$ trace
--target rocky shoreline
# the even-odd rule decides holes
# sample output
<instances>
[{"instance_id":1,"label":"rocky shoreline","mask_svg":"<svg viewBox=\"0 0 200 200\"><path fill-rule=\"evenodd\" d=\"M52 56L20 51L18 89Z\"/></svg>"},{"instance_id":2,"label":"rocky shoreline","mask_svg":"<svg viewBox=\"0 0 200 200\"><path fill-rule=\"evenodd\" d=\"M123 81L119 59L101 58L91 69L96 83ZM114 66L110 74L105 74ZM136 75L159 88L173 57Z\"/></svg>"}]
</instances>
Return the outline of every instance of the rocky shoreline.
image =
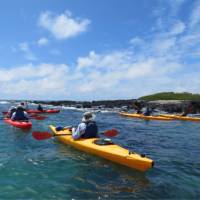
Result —
<instances>
[{"instance_id":1,"label":"rocky shoreline","mask_svg":"<svg viewBox=\"0 0 200 200\"><path fill-rule=\"evenodd\" d=\"M130 100L113 100L93 101L31 101L31 103L40 104L46 104L56 106L62 106L79 108L83 108L104 109L120 109L126 111L133 110L133 106L134 102L141 102L139 103L143 106L141 107L147 107L147 106L155 110L155 109L166 112L171 113L175 112L180 113L184 111L189 105L192 105L192 114L200 113L200 101L196 101L178 100L162 100L148 101L132 99L128 99Z\"/></svg>"}]
</instances>

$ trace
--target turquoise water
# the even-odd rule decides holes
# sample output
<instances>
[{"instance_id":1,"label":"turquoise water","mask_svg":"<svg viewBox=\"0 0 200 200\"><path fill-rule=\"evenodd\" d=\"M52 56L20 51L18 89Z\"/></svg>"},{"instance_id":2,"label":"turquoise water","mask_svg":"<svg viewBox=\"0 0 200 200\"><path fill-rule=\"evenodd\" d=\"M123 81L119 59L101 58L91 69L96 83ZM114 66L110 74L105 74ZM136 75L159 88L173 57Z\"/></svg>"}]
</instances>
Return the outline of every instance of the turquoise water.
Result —
<instances>
[{"instance_id":1,"label":"turquoise water","mask_svg":"<svg viewBox=\"0 0 200 200\"><path fill-rule=\"evenodd\" d=\"M139 119L125 118L113 113L97 113L96 117L100 130L106 130L112 128L117 128L120 133L113 139L115 143L139 153L144 153L155 161L155 167L145 174L94 156L89 155L64 145L53 139L38 141L34 140L31 135L32 131L48 131L48 124L59 125L77 125L81 117L83 112L67 110L62 110L62 113L49 115L47 119L42 121L32 120L33 124L32 130L27 132L22 131L6 124L1 119L0 124L0 199L200 199L200 191L199 187L200 183L200 123L196 122L173 121L169 122L163 121L144 121ZM5 105L0 105L0 111L7 109L11 105L7 104Z\"/></svg>"}]
</instances>

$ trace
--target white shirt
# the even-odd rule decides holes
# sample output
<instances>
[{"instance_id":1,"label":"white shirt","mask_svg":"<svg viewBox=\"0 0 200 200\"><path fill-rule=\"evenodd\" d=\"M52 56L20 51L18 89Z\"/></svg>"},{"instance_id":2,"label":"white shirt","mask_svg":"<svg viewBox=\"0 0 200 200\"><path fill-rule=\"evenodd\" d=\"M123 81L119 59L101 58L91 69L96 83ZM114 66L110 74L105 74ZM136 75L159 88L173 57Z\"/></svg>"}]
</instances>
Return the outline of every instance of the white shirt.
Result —
<instances>
[{"instance_id":1,"label":"white shirt","mask_svg":"<svg viewBox=\"0 0 200 200\"><path fill-rule=\"evenodd\" d=\"M80 123L77 128L78 129L72 128L72 136L74 140L75 138L75 140L80 138L85 132L86 128L86 124L82 122L83 123Z\"/></svg>"}]
</instances>

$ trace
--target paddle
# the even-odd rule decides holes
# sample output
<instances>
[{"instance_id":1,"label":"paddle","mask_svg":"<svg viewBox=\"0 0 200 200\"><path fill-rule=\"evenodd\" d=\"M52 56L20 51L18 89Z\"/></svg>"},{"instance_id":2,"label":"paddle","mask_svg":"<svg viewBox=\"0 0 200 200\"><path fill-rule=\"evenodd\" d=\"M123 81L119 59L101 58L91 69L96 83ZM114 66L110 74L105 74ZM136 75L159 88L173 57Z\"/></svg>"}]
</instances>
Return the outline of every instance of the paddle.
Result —
<instances>
[{"instance_id":1,"label":"paddle","mask_svg":"<svg viewBox=\"0 0 200 200\"><path fill-rule=\"evenodd\" d=\"M32 136L37 140L43 140L48 139L52 137L60 136L71 135L71 133L67 134L63 133L65 134L52 134L48 132L44 132L37 131L33 132L32 131ZM99 134L102 134L107 137L113 137L117 135L118 133L119 132L115 129L110 129L112 130L108 130L101 133Z\"/></svg>"}]
</instances>

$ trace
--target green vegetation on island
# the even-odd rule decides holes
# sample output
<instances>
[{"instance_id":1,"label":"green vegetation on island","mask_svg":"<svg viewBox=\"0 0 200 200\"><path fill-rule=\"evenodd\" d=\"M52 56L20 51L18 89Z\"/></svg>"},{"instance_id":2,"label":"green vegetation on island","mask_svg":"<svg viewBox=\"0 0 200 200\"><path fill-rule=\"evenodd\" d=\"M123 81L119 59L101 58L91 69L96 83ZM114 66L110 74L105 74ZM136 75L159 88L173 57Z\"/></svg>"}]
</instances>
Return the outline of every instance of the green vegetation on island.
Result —
<instances>
[{"instance_id":1,"label":"green vegetation on island","mask_svg":"<svg viewBox=\"0 0 200 200\"><path fill-rule=\"evenodd\" d=\"M186 100L199 101L200 99L200 94L194 94L186 92L181 93L167 92L161 92L163 93L158 93L146 96L140 97L139 100L145 100L149 101L158 100Z\"/></svg>"}]
</instances>

